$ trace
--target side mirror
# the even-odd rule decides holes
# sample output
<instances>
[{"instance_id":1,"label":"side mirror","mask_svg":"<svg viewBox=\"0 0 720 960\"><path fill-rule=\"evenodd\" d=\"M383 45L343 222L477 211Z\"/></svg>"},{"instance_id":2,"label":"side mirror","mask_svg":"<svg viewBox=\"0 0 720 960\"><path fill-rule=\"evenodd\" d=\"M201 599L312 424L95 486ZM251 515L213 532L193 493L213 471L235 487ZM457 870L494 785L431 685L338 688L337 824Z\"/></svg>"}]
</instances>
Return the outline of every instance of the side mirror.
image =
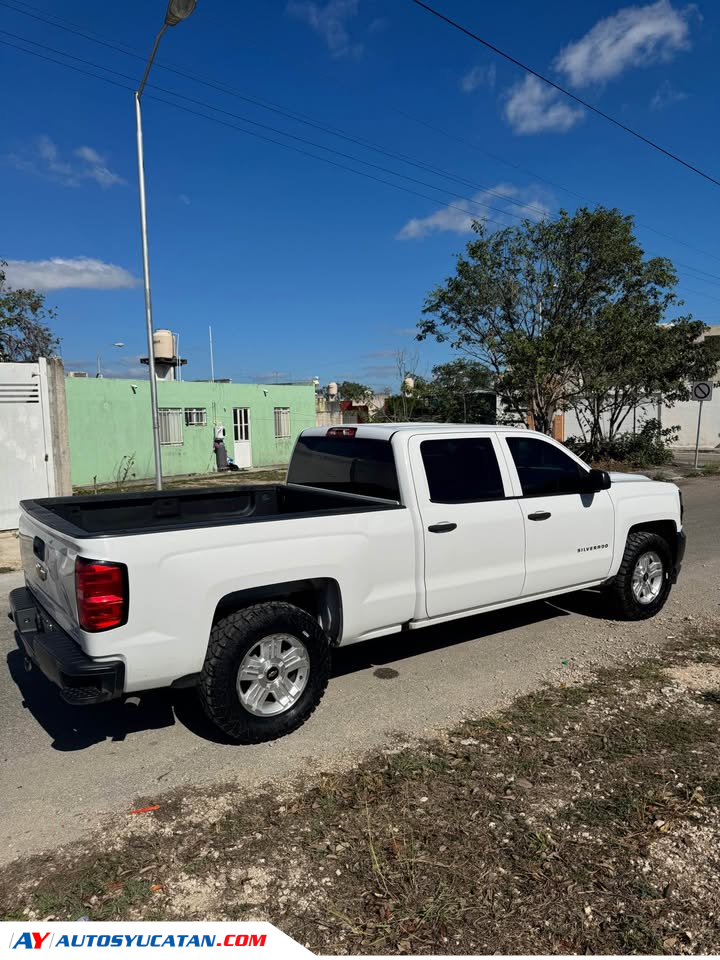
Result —
<instances>
[{"instance_id":1,"label":"side mirror","mask_svg":"<svg viewBox=\"0 0 720 960\"><path fill-rule=\"evenodd\" d=\"M596 492L610 488L611 484L611 479L610 475L607 471L598 469L590 469L588 476L588 487L591 492Z\"/></svg>"}]
</instances>

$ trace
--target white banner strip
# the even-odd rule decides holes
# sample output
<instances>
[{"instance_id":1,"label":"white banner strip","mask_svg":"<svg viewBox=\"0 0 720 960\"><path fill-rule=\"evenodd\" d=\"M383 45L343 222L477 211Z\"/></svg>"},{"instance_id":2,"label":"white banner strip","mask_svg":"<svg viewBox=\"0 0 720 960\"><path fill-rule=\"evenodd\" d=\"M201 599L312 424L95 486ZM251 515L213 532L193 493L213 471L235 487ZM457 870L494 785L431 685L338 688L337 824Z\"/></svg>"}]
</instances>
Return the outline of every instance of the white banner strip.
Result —
<instances>
[{"instance_id":1,"label":"white banner strip","mask_svg":"<svg viewBox=\"0 0 720 960\"><path fill-rule=\"evenodd\" d=\"M310 956L309 951L268 922L81 922L48 922L35 921L22 923L8 922L0 924L0 957L23 957L30 951L42 951L53 954L58 959L66 954L81 953L88 957L104 955L106 951L133 953L148 948L176 955L189 950L192 957L211 956L218 960L217 947L241 950L264 960L294 956Z\"/></svg>"}]
</instances>

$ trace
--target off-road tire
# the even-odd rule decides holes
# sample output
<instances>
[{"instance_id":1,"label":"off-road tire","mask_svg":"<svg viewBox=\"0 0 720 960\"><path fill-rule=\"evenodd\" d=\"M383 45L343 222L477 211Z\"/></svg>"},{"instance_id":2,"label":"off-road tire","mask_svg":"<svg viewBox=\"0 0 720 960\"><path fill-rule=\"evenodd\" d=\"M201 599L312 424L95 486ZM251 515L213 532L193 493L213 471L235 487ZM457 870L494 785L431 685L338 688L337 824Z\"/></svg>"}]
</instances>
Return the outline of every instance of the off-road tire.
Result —
<instances>
[{"instance_id":1,"label":"off-road tire","mask_svg":"<svg viewBox=\"0 0 720 960\"><path fill-rule=\"evenodd\" d=\"M620 568L609 588L615 619L633 621L651 618L661 610L667 599L671 589L672 555L670 546L664 538L655 533L647 531L639 531L629 534ZM640 557L650 551L657 553L663 565L663 579L662 588L658 596L649 603L643 604L635 597L632 587L633 572Z\"/></svg>"},{"instance_id":2,"label":"off-road tire","mask_svg":"<svg viewBox=\"0 0 720 960\"><path fill-rule=\"evenodd\" d=\"M205 712L212 722L234 741L240 744L253 744L277 739L300 727L311 715L321 700L329 679L330 663L330 645L320 625L304 610L285 602L268 602L240 610L218 621L212 629L205 661L200 677L199 688L200 698ZM238 694L236 680L242 659L260 639L275 633L287 633L298 637L306 647L310 661L310 670L306 685L296 703L285 712L272 716L257 716L245 709Z\"/></svg>"}]
</instances>

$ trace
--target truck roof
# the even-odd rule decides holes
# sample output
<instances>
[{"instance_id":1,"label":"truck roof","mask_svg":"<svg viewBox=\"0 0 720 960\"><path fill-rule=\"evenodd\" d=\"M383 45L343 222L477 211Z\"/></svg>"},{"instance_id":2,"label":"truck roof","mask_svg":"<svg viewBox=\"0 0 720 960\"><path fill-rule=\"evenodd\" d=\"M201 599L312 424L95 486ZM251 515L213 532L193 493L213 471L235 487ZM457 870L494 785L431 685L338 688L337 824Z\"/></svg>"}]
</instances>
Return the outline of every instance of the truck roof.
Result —
<instances>
[{"instance_id":1,"label":"truck roof","mask_svg":"<svg viewBox=\"0 0 720 960\"><path fill-rule=\"evenodd\" d=\"M452 433L503 432L514 430L545 436L522 426L477 424L402 422L398 423L357 424L345 424L344 426L356 427L358 437L388 440L396 433ZM301 435L310 436L326 436L333 426L309 428L303 431Z\"/></svg>"}]
</instances>

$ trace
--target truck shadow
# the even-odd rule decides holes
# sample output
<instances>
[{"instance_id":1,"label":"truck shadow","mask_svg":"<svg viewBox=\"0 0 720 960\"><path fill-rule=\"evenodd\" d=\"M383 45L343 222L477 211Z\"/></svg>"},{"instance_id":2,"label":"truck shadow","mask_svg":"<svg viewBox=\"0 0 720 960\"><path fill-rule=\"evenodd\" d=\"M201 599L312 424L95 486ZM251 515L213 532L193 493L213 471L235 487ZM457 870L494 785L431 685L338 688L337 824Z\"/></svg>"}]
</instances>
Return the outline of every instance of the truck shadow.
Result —
<instances>
[{"instance_id":1,"label":"truck shadow","mask_svg":"<svg viewBox=\"0 0 720 960\"><path fill-rule=\"evenodd\" d=\"M23 698L23 705L50 736L52 749L64 752L83 750L104 742L120 743L137 733L181 725L200 738L219 744L233 743L207 720L194 690L172 690L152 691L121 701L90 707L79 707L66 704L54 686L36 670L25 672L22 652L13 649L7 656L8 669ZM552 602L535 602L493 613L484 614L417 631L391 635L337 650L334 655L331 677L340 677L367 669L420 656L428 652L476 640L574 613L595 618L604 617L602 599L598 594L587 592L555 598Z\"/></svg>"},{"instance_id":2,"label":"truck shadow","mask_svg":"<svg viewBox=\"0 0 720 960\"><path fill-rule=\"evenodd\" d=\"M24 657L20 650L12 650L7 657L8 669L23 698L23 705L50 736L52 748L59 751L70 751L82 750L106 741L121 742L134 733L173 726L176 721L170 691L154 691L137 698L89 707L72 706L63 701L57 689L37 669L27 672L24 667Z\"/></svg>"},{"instance_id":3,"label":"truck shadow","mask_svg":"<svg viewBox=\"0 0 720 960\"><path fill-rule=\"evenodd\" d=\"M542 601L538 601L491 613L481 614L414 631L390 635L339 649L334 654L331 677L338 677L372 667L405 660L436 650L495 635L507 631L568 615L566 611Z\"/></svg>"}]
</instances>

